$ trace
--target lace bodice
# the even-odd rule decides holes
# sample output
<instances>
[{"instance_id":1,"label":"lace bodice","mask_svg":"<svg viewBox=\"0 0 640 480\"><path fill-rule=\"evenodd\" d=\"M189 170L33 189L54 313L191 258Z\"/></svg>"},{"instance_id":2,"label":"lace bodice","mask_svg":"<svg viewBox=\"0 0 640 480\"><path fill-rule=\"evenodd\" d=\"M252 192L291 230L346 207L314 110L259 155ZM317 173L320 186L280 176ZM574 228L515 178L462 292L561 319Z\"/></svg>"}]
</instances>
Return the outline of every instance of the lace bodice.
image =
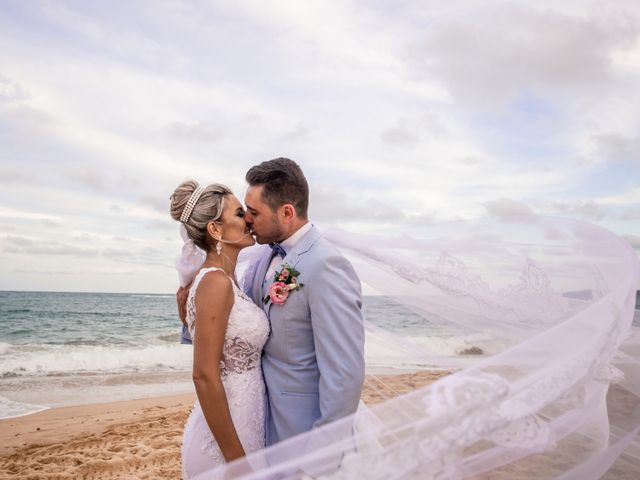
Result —
<instances>
[{"instance_id":1,"label":"lace bodice","mask_svg":"<svg viewBox=\"0 0 640 480\"><path fill-rule=\"evenodd\" d=\"M223 377L233 373L240 373L254 368L259 365L262 349L269 335L269 325L265 313L230 279L234 292L234 302L229 316L220 368ZM187 302L187 323L190 335L194 342L197 342L196 325L195 296L199 283L206 273L222 269L214 267L201 269L197 275L190 290Z\"/></svg>"}]
</instances>

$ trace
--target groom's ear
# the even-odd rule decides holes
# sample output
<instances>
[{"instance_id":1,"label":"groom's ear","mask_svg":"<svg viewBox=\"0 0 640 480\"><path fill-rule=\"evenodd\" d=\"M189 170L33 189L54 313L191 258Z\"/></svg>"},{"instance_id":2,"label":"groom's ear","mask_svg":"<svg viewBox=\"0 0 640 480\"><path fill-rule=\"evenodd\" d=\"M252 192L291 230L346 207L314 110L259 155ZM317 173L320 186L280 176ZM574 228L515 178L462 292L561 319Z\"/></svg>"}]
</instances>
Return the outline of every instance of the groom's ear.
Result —
<instances>
[{"instance_id":1,"label":"groom's ear","mask_svg":"<svg viewBox=\"0 0 640 480\"><path fill-rule=\"evenodd\" d=\"M282 206L283 216L284 214L285 219L290 220L294 218L295 218L295 208L290 204L286 204Z\"/></svg>"}]
</instances>

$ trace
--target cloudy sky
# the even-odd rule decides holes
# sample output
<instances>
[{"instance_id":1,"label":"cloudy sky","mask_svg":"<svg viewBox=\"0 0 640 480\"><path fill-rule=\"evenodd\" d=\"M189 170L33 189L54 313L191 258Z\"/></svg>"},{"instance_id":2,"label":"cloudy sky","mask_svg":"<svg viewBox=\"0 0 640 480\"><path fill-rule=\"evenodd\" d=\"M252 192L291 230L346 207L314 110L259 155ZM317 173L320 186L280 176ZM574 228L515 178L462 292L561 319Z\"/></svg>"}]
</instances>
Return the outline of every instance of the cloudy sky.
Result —
<instances>
[{"instance_id":1,"label":"cloudy sky","mask_svg":"<svg viewBox=\"0 0 640 480\"><path fill-rule=\"evenodd\" d=\"M168 196L185 178L226 183L243 197L245 170L257 162L285 155L301 163L311 185L312 220L353 229L423 227L440 220L535 213L578 218L610 228L640 251L640 5L636 0L494 1L228 1L2 1L0 19L0 289L90 291L173 292L176 284L173 262L179 247L176 224L168 216Z\"/></svg>"}]
</instances>

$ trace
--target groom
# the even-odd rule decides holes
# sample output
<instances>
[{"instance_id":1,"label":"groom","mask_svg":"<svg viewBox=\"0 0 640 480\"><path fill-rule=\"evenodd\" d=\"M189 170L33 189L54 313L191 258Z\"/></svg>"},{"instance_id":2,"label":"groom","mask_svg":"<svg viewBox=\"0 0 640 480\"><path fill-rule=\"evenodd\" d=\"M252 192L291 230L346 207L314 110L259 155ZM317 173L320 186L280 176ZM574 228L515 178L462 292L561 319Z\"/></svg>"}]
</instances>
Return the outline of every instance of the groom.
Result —
<instances>
[{"instance_id":1,"label":"groom","mask_svg":"<svg viewBox=\"0 0 640 480\"><path fill-rule=\"evenodd\" d=\"M267 446L354 413L359 402L364 376L364 331L361 307L360 281L350 264L333 245L323 238L307 218L309 198L307 182L300 167L290 159L278 158L253 167L245 174L248 187L245 197L246 212L245 219L250 225L258 243L271 245L247 276L251 283L247 292L257 304L265 309L271 325L271 333L263 351L262 365L269 401L267 420ZM265 305L263 300L268 294L276 273L286 264L299 272L297 281L304 286L290 292L283 305L270 302Z\"/></svg>"},{"instance_id":2,"label":"groom","mask_svg":"<svg viewBox=\"0 0 640 480\"><path fill-rule=\"evenodd\" d=\"M271 332L263 352L262 365L269 403L266 418L266 444L270 445L354 413L357 408L364 378L364 331L360 282L352 266L331 243L322 237L307 217L309 198L308 184L300 167L289 158L276 158L252 167L245 176L248 186L245 198L246 210L245 220L250 225L258 243L270 245L247 273L244 289L257 305L264 309L270 321ZM277 272L281 272L286 265L298 272L297 281L301 287L290 291L283 303L276 303L268 297Z\"/></svg>"}]
</instances>

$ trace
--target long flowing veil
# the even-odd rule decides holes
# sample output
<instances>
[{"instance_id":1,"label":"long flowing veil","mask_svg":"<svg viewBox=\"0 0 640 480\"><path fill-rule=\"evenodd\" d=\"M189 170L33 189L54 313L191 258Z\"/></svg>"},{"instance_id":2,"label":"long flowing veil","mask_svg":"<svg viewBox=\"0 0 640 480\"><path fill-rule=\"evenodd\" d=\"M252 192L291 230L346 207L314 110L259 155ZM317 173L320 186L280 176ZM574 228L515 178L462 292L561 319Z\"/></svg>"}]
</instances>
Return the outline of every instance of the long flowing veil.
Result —
<instances>
[{"instance_id":1,"label":"long flowing veil","mask_svg":"<svg viewBox=\"0 0 640 480\"><path fill-rule=\"evenodd\" d=\"M288 440L207 473L201 478L287 478L366 479L552 478L575 479L598 478L610 469L640 469L640 447L636 441L640 423L640 332L633 322L640 267L636 253L622 239L599 227L576 221L536 217L518 221L490 221L435 225L425 234L370 236L334 230L323 232L353 262L366 290L407 315L403 330L395 329L391 315L389 322L367 322L367 348L380 344L386 353L368 359L368 367L374 364L413 370L443 368L452 372L431 384L376 405L364 405L355 415ZM435 332L478 338L477 355L463 355L437 351L418 340Z\"/></svg>"}]
</instances>

